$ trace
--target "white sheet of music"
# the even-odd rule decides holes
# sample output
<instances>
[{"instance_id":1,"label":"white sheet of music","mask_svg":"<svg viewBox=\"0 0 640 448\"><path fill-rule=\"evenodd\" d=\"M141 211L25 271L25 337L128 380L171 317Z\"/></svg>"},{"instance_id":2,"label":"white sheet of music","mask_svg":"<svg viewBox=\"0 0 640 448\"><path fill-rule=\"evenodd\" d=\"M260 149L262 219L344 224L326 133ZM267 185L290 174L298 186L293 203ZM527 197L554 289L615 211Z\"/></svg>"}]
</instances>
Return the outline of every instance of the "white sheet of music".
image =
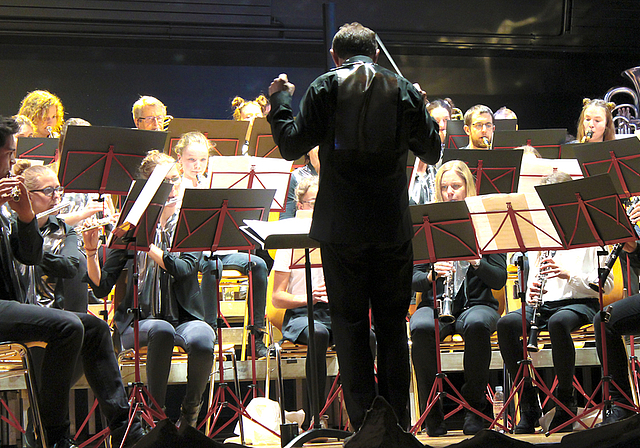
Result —
<instances>
[{"instance_id":1,"label":"white sheet of music","mask_svg":"<svg viewBox=\"0 0 640 448\"><path fill-rule=\"evenodd\" d=\"M140 218L149 205L153 197L164 180L167 174L176 164L158 164L155 168L130 210L124 222L125 223L129 223L135 227L138 223Z\"/></svg>"},{"instance_id":2,"label":"white sheet of music","mask_svg":"<svg viewBox=\"0 0 640 448\"><path fill-rule=\"evenodd\" d=\"M524 154L522 159L518 189L518 193L535 193L535 186L540 184L543 178L557 171L564 172L570 175L573 180L583 178L583 174L577 159L550 159L538 158L529 154Z\"/></svg>"},{"instance_id":3,"label":"white sheet of music","mask_svg":"<svg viewBox=\"0 0 640 448\"><path fill-rule=\"evenodd\" d=\"M562 249L561 240L544 206L536 193L512 193L510 194L498 194L466 197L466 201L475 230L479 248L481 252L489 251L496 252L514 252L520 250L515 229L507 211L507 203L513 208L517 228L527 249Z\"/></svg>"},{"instance_id":4,"label":"white sheet of music","mask_svg":"<svg viewBox=\"0 0 640 448\"><path fill-rule=\"evenodd\" d=\"M210 188L261 189L275 189L276 191L271 209L284 209L293 161L287 161L283 159L246 156L216 156L210 158L208 170L211 181Z\"/></svg>"}]
</instances>

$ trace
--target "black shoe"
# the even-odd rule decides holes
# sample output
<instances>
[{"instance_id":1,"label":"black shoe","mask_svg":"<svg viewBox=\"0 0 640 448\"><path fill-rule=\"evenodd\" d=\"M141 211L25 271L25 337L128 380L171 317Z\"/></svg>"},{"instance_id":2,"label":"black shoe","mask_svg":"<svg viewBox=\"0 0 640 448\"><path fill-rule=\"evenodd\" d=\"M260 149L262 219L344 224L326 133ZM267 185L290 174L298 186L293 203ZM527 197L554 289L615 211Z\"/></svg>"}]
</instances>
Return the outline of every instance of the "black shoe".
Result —
<instances>
[{"instance_id":1,"label":"black shoe","mask_svg":"<svg viewBox=\"0 0 640 448\"><path fill-rule=\"evenodd\" d=\"M52 448L77 448L77 446L74 442L74 441L66 437L64 438L59 440L52 445Z\"/></svg>"},{"instance_id":2,"label":"black shoe","mask_svg":"<svg viewBox=\"0 0 640 448\"><path fill-rule=\"evenodd\" d=\"M466 435L475 435L483 429L488 425L488 421L481 416L470 410L466 410L465 413L463 427L463 433Z\"/></svg>"},{"instance_id":3,"label":"black shoe","mask_svg":"<svg viewBox=\"0 0 640 448\"><path fill-rule=\"evenodd\" d=\"M255 351L256 359L267 357L269 352L261 337L256 336L255 341ZM248 354L251 355L250 346L247 347L248 351Z\"/></svg>"},{"instance_id":4,"label":"black shoe","mask_svg":"<svg viewBox=\"0 0 640 448\"><path fill-rule=\"evenodd\" d=\"M535 429L538 425L538 421L542 415L542 412L538 402L537 389L532 387L525 387L520 397L520 420L516 426L514 432L517 434L531 434L535 433Z\"/></svg>"},{"instance_id":5,"label":"black shoe","mask_svg":"<svg viewBox=\"0 0 640 448\"><path fill-rule=\"evenodd\" d=\"M445 435L447 432L447 428L444 419L442 404L439 402L434 405L425 419L427 433L429 437L436 437Z\"/></svg>"},{"instance_id":6,"label":"black shoe","mask_svg":"<svg viewBox=\"0 0 640 448\"><path fill-rule=\"evenodd\" d=\"M605 425L618 422L625 419L635 415L635 412L614 404L611 408L610 412L604 417L602 423L595 426Z\"/></svg>"},{"instance_id":7,"label":"black shoe","mask_svg":"<svg viewBox=\"0 0 640 448\"><path fill-rule=\"evenodd\" d=\"M555 414L550 424L549 429L551 431L568 421L572 419L575 415L577 411L577 407L569 407L569 409L573 415L569 414L563 409L559 406L556 406ZM573 432L573 424L569 424L554 432Z\"/></svg>"},{"instance_id":8,"label":"black shoe","mask_svg":"<svg viewBox=\"0 0 640 448\"><path fill-rule=\"evenodd\" d=\"M185 406L184 403L181 407L180 417L176 426L179 428L186 426L196 427L202 404L200 401L200 404L196 406Z\"/></svg>"},{"instance_id":9,"label":"black shoe","mask_svg":"<svg viewBox=\"0 0 640 448\"><path fill-rule=\"evenodd\" d=\"M562 407L556 404L555 410L556 408L555 414L549 426L549 431L553 430L559 426L574 418L577 412L576 400L573 394L573 390L561 391L563 390L558 389L556 395L559 401L567 407L572 414L567 413ZM571 432L573 429L573 424L568 424L558 431L555 432Z\"/></svg>"},{"instance_id":10,"label":"black shoe","mask_svg":"<svg viewBox=\"0 0 640 448\"><path fill-rule=\"evenodd\" d=\"M141 424L140 419L135 418L131 425L123 446L125 448L133 447L146 433ZM117 427L111 429L111 446L115 448L119 448L122 443L123 438L128 425L128 421L125 421Z\"/></svg>"}]
</instances>

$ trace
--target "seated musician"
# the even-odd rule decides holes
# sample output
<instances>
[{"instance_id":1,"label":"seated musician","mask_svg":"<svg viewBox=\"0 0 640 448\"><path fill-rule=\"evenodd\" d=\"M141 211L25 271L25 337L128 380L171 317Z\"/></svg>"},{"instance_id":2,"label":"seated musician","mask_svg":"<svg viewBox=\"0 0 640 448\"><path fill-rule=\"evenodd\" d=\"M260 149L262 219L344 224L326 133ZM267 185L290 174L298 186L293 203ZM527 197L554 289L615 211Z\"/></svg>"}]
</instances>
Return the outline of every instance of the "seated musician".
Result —
<instances>
[{"instance_id":1,"label":"seated musician","mask_svg":"<svg viewBox=\"0 0 640 448\"><path fill-rule=\"evenodd\" d=\"M528 336L536 304L539 315L535 319L536 327L548 330L552 346L552 353L554 368L558 383L554 396L575 415L576 409L576 399L574 395L573 380L575 368L575 347L570 333L591 322L599 308L598 293L588 286L596 279L598 265L597 254L598 247L590 247L549 253L543 252L528 252L530 269L528 280L526 319ZM498 323L498 339L502 356L511 378L515 378L518 370L518 362L523 359L521 310L516 310L502 317ZM515 429L515 433L534 433L541 413L538 398L538 392L528 380L524 385L520 400L521 419ZM551 431L574 417L560 406L556 405L556 410L550 426ZM557 172L544 178L541 184L549 184L570 181L571 177L567 173ZM604 286L604 294L609 293L613 287L613 276L609 275ZM559 430L565 432L573 430L570 424ZM544 287L541 292L541 282Z\"/></svg>"},{"instance_id":2,"label":"seated musician","mask_svg":"<svg viewBox=\"0 0 640 448\"><path fill-rule=\"evenodd\" d=\"M578 121L577 138L576 142L582 143L589 142L599 142L615 140L615 128L611 111L614 107L614 103L608 103L600 99L595 99L591 100L586 97L583 101L583 107Z\"/></svg>"},{"instance_id":3,"label":"seated musician","mask_svg":"<svg viewBox=\"0 0 640 448\"><path fill-rule=\"evenodd\" d=\"M102 413L107 418L112 437L112 445L119 446L127 429L129 408L128 401L114 354L108 325L101 319L85 313L76 313L24 303L25 297L14 263L14 259L26 265L33 266L42 263L43 238L38 230L38 223L31 205L29 192L20 177L7 177L13 163L16 146L15 135L18 131L18 125L13 119L0 117L0 204L12 208L15 217L8 218L0 213L0 224L4 237L0 239L0 340L24 342L41 341L47 343L41 368L38 398L40 414L46 433L46 447L65 448L72 446L69 436L69 391L77 378L73 378L77 360L82 363L87 380L100 403ZM139 420L134 418L125 446L131 446L143 436ZM21 193L16 197L12 191L17 187Z\"/></svg>"},{"instance_id":4,"label":"seated musician","mask_svg":"<svg viewBox=\"0 0 640 448\"><path fill-rule=\"evenodd\" d=\"M188 252L176 253L169 252L169 246L177 221L181 187L181 177L173 158L157 151L150 151L142 162L139 171L141 177L147 179L158 165L173 165L165 178L173 187L161 215L154 243L150 245L149 251L134 253L130 250L120 249L110 250L101 269L98 258L98 230L93 229L83 233L88 260L88 272L89 284L98 297L106 297L112 290L123 269L128 268L127 289L123 300L116 309L114 319L124 348L134 348L133 315L126 310L133 308L133 258L137 260L139 277L138 286L139 305L142 311L139 325L140 345L148 347L146 369L149 392L160 407L164 406L174 344L181 347L188 353L187 386L181 408L179 425L195 426L202 402L202 396L208 381L214 357L215 333L204 320L203 300L197 278L199 253ZM160 302L159 310L153 304Z\"/></svg>"},{"instance_id":5,"label":"seated musician","mask_svg":"<svg viewBox=\"0 0 640 448\"><path fill-rule=\"evenodd\" d=\"M263 341L265 321L266 295L268 271L265 261L257 255L250 256L246 252L230 251L218 251L212 259L208 253L201 254L199 268L202 273L202 289L204 300L205 321L215 329L217 325L217 296L218 290L216 281L212 273L217 272L219 279L224 268L237 270L246 275L252 270L253 293L253 333L255 337L255 350L257 358L264 357L269 353ZM208 188L209 182L205 181L203 176L207 171L209 157L215 144L202 133L195 131L185 133L176 144L174 148L183 172L183 180L187 188ZM248 352L251 354L250 346Z\"/></svg>"},{"instance_id":6,"label":"seated musician","mask_svg":"<svg viewBox=\"0 0 640 448\"><path fill-rule=\"evenodd\" d=\"M609 319L605 321L605 337L608 365L608 372L613 382L609 387L611 400L614 402L609 413L603 417L603 424L614 423L634 415L635 411L631 409L634 405L629 399L633 399L631 387L629 382L628 367L629 360L622 335L636 335L640 333L640 294L636 294L614 303L607 308ZM632 268L640 268L640 244L636 242L630 242L622 246ZM598 312L593 320L596 337L596 346L601 363L603 363L601 323L602 316ZM631 209L630 216L631 221L635 226L640 219L640 202Z\"/></svg>"},{"instance_id":7,"label":"seated musician","mask_svg":"<svg viewBox=\"0 0 640 448\"><path fill-rule=\"evenodd\" d=\"M293 249L281 249L276 252L274 263L274 288L272 298L272 302L275 307L287 310L282 324L282 337L295 343L309 345L309 333L307 307L307 298L305 269L291 268L293 253ZM324 400L326 379L326 352L330 345L332 337L328 303L322 268L312 268L312 277L315 330L315 341L318 389L320 401ZM318 177L307 177L296 188L297 210L313 210L318 187ZM306 367L307 379L311 378L311 362L307 360ZM308 391L312 390L309 384Z\"/></svg>"},{"instance_id":8,"label":"seated musician","mask_svg":"<svg viewBox=\"0 0 640 448\"><path fill-rule=\"evenodd\" d=\"M262 118L266 116L266 109L268 105L268 100L264 95L260 95L253 100L245 100L238 96L233 99L231 104L234 109L233 118L237 121L250 121L256 118Z\"/></svg>"},{"instance_id":9,"label":"seated musician","mask_svg":"<svg viewBox=\"0 0 640 448\"><path fill-rule=\"evenodd\" d=\"M150 96L141 96L134 104L132 108L132 114L134 123L137 128L143 130L153 130L160 131L164 130L168 123L173 117L167 115L167 108L161 101L154 97Z\"/></svg>"},{"instance_id":10,"label":"seated musician","mask_svg":"<svg viewBox=\"0 0 640 448\"><path fill-rule=\"evenodd\" d=\"M44 238L43 261L32 269L26 268L23 278L27 292L27 302L32 303L37 303L42 306L77 311L86 311L86 298L84 310L75 310L72 305L66 303L67 293L71 293L65 286L64 279L70 279L77 276L81 254L78 248L78 238L74 228L66 224L64 220L53 214L41 216L37 221L40 231ZM27 167L24 171L14 170L15 174L23 176L34 213L38 215L59 205L64 190L60 185L58 179L54 171L49 166L38 165Z\"/></svg>"},{"instance_id":11,"label":"seated musician","mask_svg":"<svg viewBox=\"0 0 640 448\"><path fill-rule=\"evenodd\" d=\"M410 194L410 204L423 204L435 202L435 193L434 189L436 172L442 162L440 161L433 165L429 165L417 158L417 166L414 172L415 177ZM447 122L451 119L451 115L453 107L450 99L447 98L443 100L439 99L430 102L427 106L427 111L434 120L438 123L441 146L441 150L444 151L446 140L446 132Z\"/></svg>"},{"instance_id":12,"label":"seated musician","mask_svg":"<svg viewBox=\"0 0 640 448\"><path fill-rule=\"evenodd\" d=\"M507 278L505 254L490 254L469 262L435 262L437 300L442 298L446 279L449 274L454 284L452 314L455 319L453 323L441 323L439 337L442 341L447 335L461 334L465 342L464 365L465 382L461 390L463 397L472 408L482 414L492 414L484 393L488 383L491 354L490 337L497 327L499 302L492 296L492 289L503 289ZM430 264L414 266L413 289L422 293L422 300L410 321L412 345L412 355L418 387L421 412L426 409L428 398L436 377L436 347L433 306L433 272ZM465 162L453 160L443 164L436 175L436 197L438 202L462 201L468 196L475 195L475 181ZM445 435L447 430L443 419L442 403L436 403L426 419L427 433L431 436ZM488 421L471 410L466 410L464 419L463 432L469 435L475 434L488 425Z\"/></svg>"},{"instance_id":13,"label":"seated musician","mask_svg":"<svg viewBox=\"0 0 640 448\"><path fill-rule=\"evenodd\" d=\"M489 107L478 104L467 110L464 115L464 131L469 137L469 144L461 149L491 149L491 145L495 128L493 120L493 112Z\"/></svg>"},{"instance_id":14,"label":"seated musician","mask_svg":"<svg viewBox=\"0 0 640 448\"><path fill-rule=\"evenodd\" d=\"M37 90L28 93L23 99L21 103L18 115L23 115L30 119L35 126L33 137L45 138L46 137L58 137L64 120L64 109L60 100L56 95L44 90Z\"/></svg>"}]
</instances>

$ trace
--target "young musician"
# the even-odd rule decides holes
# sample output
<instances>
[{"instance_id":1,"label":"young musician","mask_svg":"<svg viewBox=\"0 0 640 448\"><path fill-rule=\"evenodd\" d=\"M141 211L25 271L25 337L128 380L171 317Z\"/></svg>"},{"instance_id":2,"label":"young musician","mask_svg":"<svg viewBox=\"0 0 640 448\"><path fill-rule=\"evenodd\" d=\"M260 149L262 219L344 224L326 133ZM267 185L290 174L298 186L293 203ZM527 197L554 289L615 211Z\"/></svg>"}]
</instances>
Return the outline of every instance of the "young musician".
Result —
<instances>
[{"instance_id":1,"label":"young musician","mask_svg":"<svg viewBox=\"0 0 640 448\"><path fill-rule=\"evenodd\" d=\"M480 413L490 413L485 395L485 390L489 381L489 369L491 357L490 338L497 326L499 302L492 295L492 289L503 289L507 278L505 254L490 254L469 262L436 262L434 266L436 278L436 299L442 299L447 278L454 282L453 300L452 313L455 319L454 323L440 323L440 335L435 334L433 306L433 272L430 264L414 266L413 289L422 293L422 300L410 321L412 344L412 355L418 387L421 412L426 409L428 398L436 377L436 336L443 340L447 335L461 334L465 342L464 363L465 383L460 391L468 404ZM468 196L475 196L475 181L465 162L453 160L443 164L436 176L436 202L462 201ZM431 436L441 436L447 432L441 403L437 403L426 418L427 433ZM468 435L475 434L488 425L488 421L473 411L467 410L464 417L463 432ZM454 270L459 271L455 274L461 281L455 282Z\"/></svg>"},{"instance_id":2,"label":"young musician","mask_svg":"<svg viewBox=\"0 0 640 448\"><path fill-rule=\"evenodd\" d=\"M253 100L245 100L238 96L233 99L231 104L234 109L233 118L237 121L251 121L255 118L263 118L265 115L268 102L267 98L264 95L260 95Z\"/></svg>"},{"instance_id":3,"label":"young musician","mask_svg":"<svg viewBox=\"0 0 640 448\"><path fill-rule=\"evenodd\" d=\"M41 138L58 136L64 120L64 109L60 100L57 96L47 91L41 90L37 90L28 93L22 100L18 114L23 115L29 118L35 126L33 137L39 137Z\"/></svg>"},{"instance_id":4,"label":"young musician","mask_svg":"<svg viewBox=\"0 0 640 448\"><path fill-rule=\"evenodd\" d=\"M199 268L203 275L201 283L204 299L205 321L215 329L217 325L217 296L218 292L217 283L212 273L217 272L218 280L224 268L236 269L246 275L252 270L253 294L253 318L256 358L267 357L268 350L263 341L265 321L266 294L268 271L265 261L257 255L251 256L247 253L235 251L226 251L226 253L218 253L212 258L201 254ZM174 148L183 172L183 179L187 188L208 188L209 183L204 176L207 171L208 161L214 145L204 134L194 131L183 135Z\"/></svg>"},{"instance_id":5,"label":"young musician","mask_svg":"<svg viewBox=\"0 0 640 448\"><path fill-rule=\"evenodd\" d=\"M309 334L305 269L291 268L294 250L290 249L279 249L276 253L273 270L274 282L272 302L275 307L287 310L282 324L282 332L283 338L299 344L309 345ZM315 346L319 399L324 401L325 395L326 373L326 352L329 347L332 337L331 324L327 295L322 268L312 268L311 272L313 291L315 331ZM307 177L296 188L297 210L313 210L318 188L318 182L317 177ZM311 363L307 358L306 367L307 380L312 378ZM309 384L308 390L312 390Z\"/></svg>"},{"instance_id":6,"label":"young musician","mask_svg":"<svg viewBox=\"0 0 640 448\"><path fill-rule=\"evenodd\" d=\"M573 380L575 368L575 350L571 333L583 325L591 323L599 307L598 300L598 293L588 286L596 278L598 265L596 246L555 252L555 253L529 251L529 269L526 316L528 336L536 305L539 316L535 317L536 327L548 330L552 346L553 364L558 383L555 395L559 401L575 415L576 409L576 399L574 395ZM502 317L498 323L498 337L501 354L511 377L515 378L519 367L518 362L523 359L521 310L516 310ZM516 433L534 433L539 418L542 414L539 404L537 389L532 386L530 382L525 382L520 399L521 420L516 427ZM556 405L555 415L550 425L551 430L570 420L573 416L565 411L561 406ZM547 184L570 181L571 177L567 173L557 172L546 177L542 183ZM611 273L604 284L604 294L609 293L613 287L613 277ZM572 425L567 425L559 431L567 432L572 430Z\"/></svg>"},{"instance_id":7,"label":"young musician","mask_svg":"<svg viewBox=\"0 0 640 448\"><path fill-rule=\"evenodd\" d=\"M432 165L428 165L418 158L416 170L414 172L415 177L410 194L410 200L412 204L423 204L430 203L435 201L435 178L440 162ZM442 100L438 99L430 102L427 106L427 111L430 115L438 124L442 150L444 150L446 135L447 122L451 119L452 106L448 99Z\"/></svg>"},{"instance_id":8,"label":"young musician","mask_svg":"<svg viewBox=\"0 0 640 448\"><path fill-rule=\"evenodd\" d=\"M588 142L599 142L615 140L615 128L611 111L614 107L614 103L607 103L603 100L597 99L591 100L586 97L583 101L583 107L578 121L577 142L581 143Z\"/></svg>"},{"instance_id":9,"label":"young musician","mask_svg":"<svg viewBox=\"0 0 640 448\"><path fill-rule=\"evenodd\" d=\"M134 253L130 250L120 249L110 250L101 269L98 258L98 230L94 229L83 233L88 260L88 282L98 297L106 297L111 291L123 269L127 268L129 277L124 299L116 309L114 319L124 348L134 348L133 315L126 310L133 308L133 259L137 261L139 306L142 310L139 323L140 345L148 347L146 369L149 392L160 407L164 406L174 344L182 347L188 353L187 386L181 409L179 425L195 426L202 402L202 396L210 376L214 353L215 335L212 329L204 320L204 305L197 277L199 253L185 252L179 254L168 251L177 221L182 179L173 158L157 151L150 151L140 166L140 176L147 180L157 165L173 165L165 178L173 187L161 215L154 242L149 247L149 251ZM160 303L160 308L154 316L153 304L157 299Z\"/></svg>"},{"instance_id":10,"label":"young musician","mask_svg":"<svg viewBox=\"0 0 640 448\"><path fill-rule=\"evenodd\" d=\"M493 135L495 128L493 121L493 113L489 107L478 104L467 110L464 115L464 131L469 137L469 144L462 149L491 149L491 143L493 139Z\"/></svg>"},{"instance_id":11,"label":"young musician","mask_svg":"<svg viewBox=\"0 0 640 448\"><path fill-rule=\"evenodd\" d=\"M610 397L614 402L609 413L603 416L603 424L614 423L635 415L635 411L622 406L634 407L634 403L629 401L626 397L633 399L629 378L628 367L629 359L622 335L636 335L640 333L640 294L636 294L614 303L607 308L608 320L605 320L605 337L608 365L608 373L612 380L610 387ZM640 267L640 244L631 241L623 246L623 250L627 255L630 265L635 268ZM593 323L596 337L596 346L600 362L603 363L601 322L602 318L601 313L596 313ZM636 204L631 210L630 215L631 222L635 225L640 218L640 204Z\"/></svg>"},{"instance_id":12,"label":"young musician","mask_svg":"<svg viewBox=\"0 0 640 448\"><path fill-rule=\"evenodd\" d=\"M0 340L7 341L28 342L39 341L46 342L38 390L38 399L40 414L45 429L47 446L55 448L69 448L73 444L69 439L69 392L75 381L73 377L77 360L82 363L86 378L100 403L101 411L108 421L113 445L120 445L127 427L129 410L128 401L114 354L108 325L101 319L85 313L76 313L24 303L25 293L20 284L14 260L30 266L39 264L42 260L43 241L27 189L21 177L7 178L11 167L15 162L17 123L11 118L0 117L0 204L9 206L15 213L15 218L7 218L0 212ZM131 446L143 436L140 423L136 417L132 423L125 446Z\"/></svg>"}]
</instances>

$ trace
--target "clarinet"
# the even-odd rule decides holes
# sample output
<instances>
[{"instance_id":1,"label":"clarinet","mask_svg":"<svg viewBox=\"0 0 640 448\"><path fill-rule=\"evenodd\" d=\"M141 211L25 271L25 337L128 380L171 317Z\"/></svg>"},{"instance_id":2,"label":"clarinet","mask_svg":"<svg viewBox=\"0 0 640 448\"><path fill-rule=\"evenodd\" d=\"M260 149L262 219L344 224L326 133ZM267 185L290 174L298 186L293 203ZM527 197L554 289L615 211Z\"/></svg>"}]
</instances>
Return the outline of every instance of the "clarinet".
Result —
<instances>
[{"instance_id":1,"label":"clarinet","mask_svg":"<svg viewBox=\"0 0 640 448\"><path fill-rule=\"evenodd\" d=\"M528 352L538 352L539 350L537 341L540 329L539 324L540 313L539 308L543 298L544 288L546 284L547 274L542 272L542 264L540 270L536 278L540 286L540 293L537 301L533 308L533 315L530 324L531 326L528 340L527 349ZM540 260L551 258L555 255L555 251L545 251L540 254Z\"/></svg>"},{"instance_id":2,"label":"clarinet","mask_svg":"<svg viewBox=\"0 0 640 448\"><path fill-rule=\"evenodd\" d=\"M437 304L439 309L439 320L443 323L451 323L455 322L455 316L453 315L454 285L454 272L450 271L445 277L444 282L444 291L441 299L437 300ZM454 264L454 270L455 268L455 262Z\"/></svg>"}]
</instances>

